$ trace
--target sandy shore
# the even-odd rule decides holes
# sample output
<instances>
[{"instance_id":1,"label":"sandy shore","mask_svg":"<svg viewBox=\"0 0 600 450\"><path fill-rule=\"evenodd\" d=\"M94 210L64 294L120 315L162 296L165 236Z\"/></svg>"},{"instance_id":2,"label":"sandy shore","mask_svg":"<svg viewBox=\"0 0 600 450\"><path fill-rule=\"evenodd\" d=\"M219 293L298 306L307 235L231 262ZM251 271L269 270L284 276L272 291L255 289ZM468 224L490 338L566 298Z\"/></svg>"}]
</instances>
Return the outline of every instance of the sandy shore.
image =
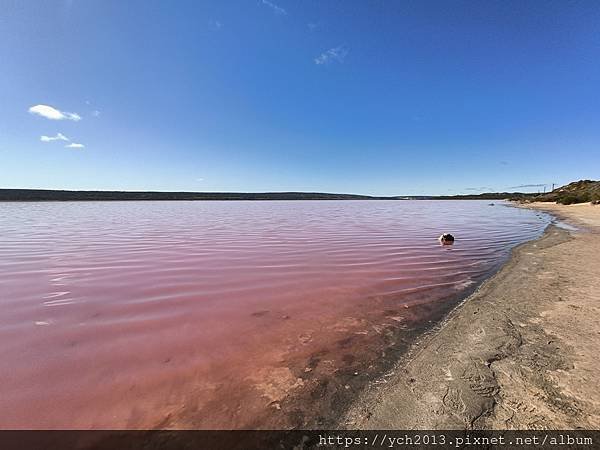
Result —
<instances>
[{"instance_id":1,"label":"sandy shore","mask_svg":"<svg viewBox=\"0 0 600 450\"><path fill-rule=\"evenodd\" d=\"M504 268L450 314L442 324L417 342L392 372L371 383L343 420L342 427L370 429L549 429L600 428L600 391L597 387L600 360L596 355L600 342L600 206L584 205L567 206L535 203L526 206L547 211L581 229L576 233L554 226L549 227L541 239L520 246Z\"/></svg>"}]
</instances>

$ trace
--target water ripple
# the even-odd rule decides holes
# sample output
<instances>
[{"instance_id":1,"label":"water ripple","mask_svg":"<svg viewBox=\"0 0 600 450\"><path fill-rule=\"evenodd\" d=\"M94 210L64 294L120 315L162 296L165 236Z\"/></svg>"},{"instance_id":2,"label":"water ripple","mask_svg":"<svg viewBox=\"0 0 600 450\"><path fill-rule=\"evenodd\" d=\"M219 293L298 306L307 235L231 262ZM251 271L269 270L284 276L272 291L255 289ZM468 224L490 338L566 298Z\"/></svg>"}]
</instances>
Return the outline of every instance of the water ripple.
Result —
<instances>
[{"instance_id":1,"label":"water ripple","mask_svg":"<svg viewBox=\"0 0 600 450\"><path fill-rule=\"evenodd\" d=\"M7 417L2 427L93 427L136 426L140 409L155 410L158 418L196 392L194 408L200 410L221 392L220 405L231 395L232 402L250 402L234 396L258 371L280 367L283 355L301 355L304 348L320 349L344 330L364 337L381 328L380 323L364 324L364 315L404 306L448 301L451 295L468 290L499 267L515 245L539 236L549 221L546 216L497 204L491 209L486 202L338 201L276 202L148 202L0 203L0 384L7 395L0 396L0 417ZM452 232L457 240L452 247L441 247L436 238L443 232ZM411 317L395 311L394 320L403 321ZM223 417L235 417L232 412L223 412Z\"/></svg>"}]
</instances>

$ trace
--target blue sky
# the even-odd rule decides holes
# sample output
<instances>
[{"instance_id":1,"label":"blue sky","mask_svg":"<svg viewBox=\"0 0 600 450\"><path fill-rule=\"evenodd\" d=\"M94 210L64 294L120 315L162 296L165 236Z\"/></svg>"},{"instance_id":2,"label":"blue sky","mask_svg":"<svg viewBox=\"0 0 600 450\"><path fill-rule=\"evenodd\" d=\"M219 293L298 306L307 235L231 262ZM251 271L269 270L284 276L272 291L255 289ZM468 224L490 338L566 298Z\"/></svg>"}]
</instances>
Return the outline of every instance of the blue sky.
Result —
<instances>
[{"instance_id":1,"label":"blue sky","mask_svg":"<svg viewBox=\"0 0 600 450\"><path fill-rule=\"evenodd\" d=\"M431 1L267 0L219 1L0 0L0 187L33 188L213 191L314 191L393 195L441 194L501 190L539 190L538 184L565 183L579 178L600 178L600 6L597 1Z\"/></svg>"}]
</instances>

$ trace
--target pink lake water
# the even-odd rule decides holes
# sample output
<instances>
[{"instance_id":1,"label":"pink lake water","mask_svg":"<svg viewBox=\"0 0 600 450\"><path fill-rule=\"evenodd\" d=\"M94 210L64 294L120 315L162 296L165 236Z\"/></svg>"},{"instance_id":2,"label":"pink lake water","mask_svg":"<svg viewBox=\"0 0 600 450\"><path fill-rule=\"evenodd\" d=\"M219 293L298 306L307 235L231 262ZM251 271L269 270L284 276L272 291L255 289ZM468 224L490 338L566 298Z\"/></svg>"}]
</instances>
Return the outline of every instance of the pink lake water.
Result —
<instances>
[{"instance_id":1,"label":"pink lake water","mask_svg":"<svg viewBox=\"0 0 600 450\"><path fill-rule=\"evenodd\" d=\"M90 202L0 203L0 428L108 428L271 428L326 425L375 376L409 344L412 336L435 321L506 261L513 246L539 236L550 221L546 215L487 201L320 201L216 202ZM457 239L453 246L441 246L436 238L443 232L453 233Z\"/></svg>"}]
</instances>

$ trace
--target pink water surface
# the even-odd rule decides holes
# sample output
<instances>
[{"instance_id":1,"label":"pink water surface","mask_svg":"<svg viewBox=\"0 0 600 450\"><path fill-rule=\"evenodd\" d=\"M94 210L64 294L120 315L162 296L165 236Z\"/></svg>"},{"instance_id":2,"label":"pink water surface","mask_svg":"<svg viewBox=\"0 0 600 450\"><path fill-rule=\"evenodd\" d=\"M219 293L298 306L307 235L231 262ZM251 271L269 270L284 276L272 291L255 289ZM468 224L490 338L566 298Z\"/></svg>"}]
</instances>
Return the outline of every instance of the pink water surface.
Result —
<instances>
[{"instance_id":1,"label":"pink water surface","mask_svg":"<svg viewBox=\"0 0 600 450\"><path fill-rule=\"evenodd\" d=\"M427 319L428 310L416 306L443 304L470 290L506 260L512 247L541 234L549 219L530 211L477 201L276 201L272 202L122 202L0 203L0 428L224 428L288 426L291 413L306 418L314 411L326 415L334 403L316 404L328 396L334 400L341 389L358 389L360 385L327 380L354 375L366 364L371 370L381 356L373 349L399 329L411 330L413 321ZM441 247L436 239L441 232L451 232L458 238L452 247ZM292 409L289 398L308 399Z\"/></svg>"}]
</instances>

